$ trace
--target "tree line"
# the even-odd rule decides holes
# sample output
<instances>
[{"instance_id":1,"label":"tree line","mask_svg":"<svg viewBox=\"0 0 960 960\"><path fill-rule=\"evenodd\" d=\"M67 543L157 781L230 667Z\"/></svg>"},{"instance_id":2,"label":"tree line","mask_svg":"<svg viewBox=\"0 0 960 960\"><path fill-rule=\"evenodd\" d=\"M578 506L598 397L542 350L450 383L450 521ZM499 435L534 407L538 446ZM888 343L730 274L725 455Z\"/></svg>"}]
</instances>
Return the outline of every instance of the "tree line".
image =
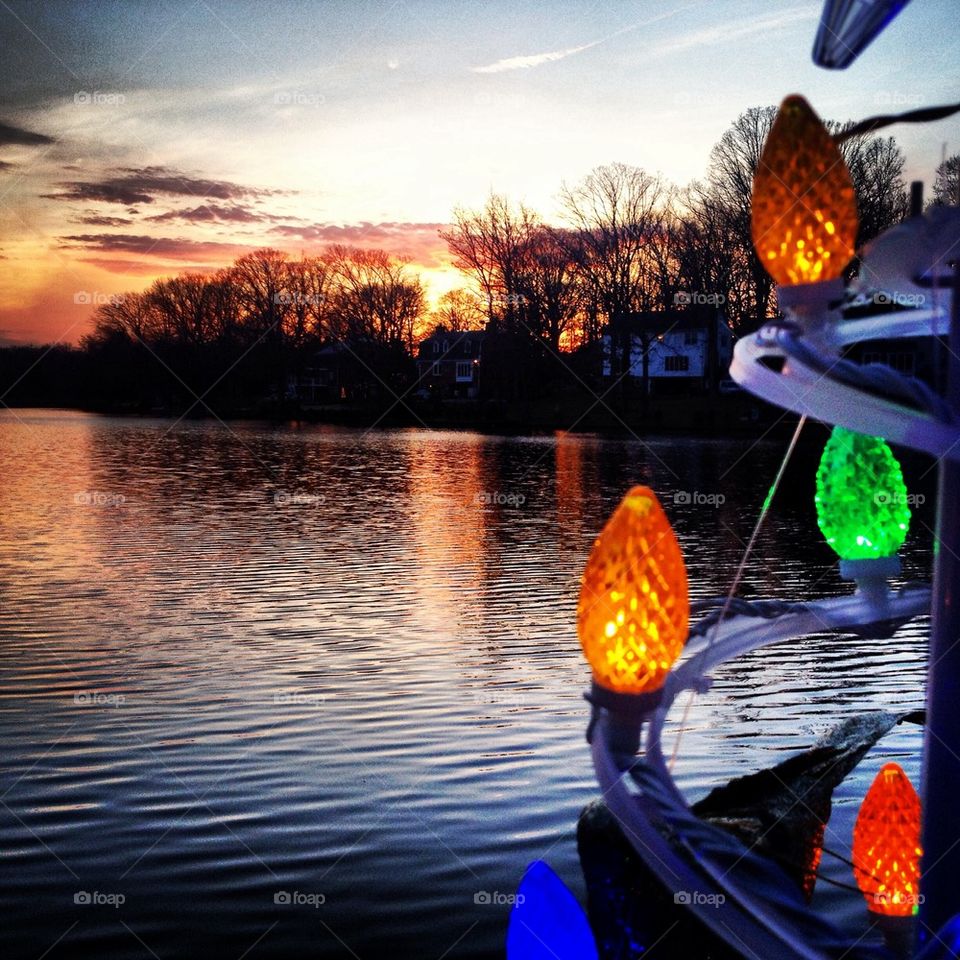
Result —
<instances>
[{"instance_id":1,"label":"tree line","mask_svg":"<svg viewBox=\"0 0 960 960\"><path fill-rule=\"evenodd\" d=\"M550 383L556 376L526 376L537 362L556 375L569 365L560 353L583 352L597 343L606 324L625 314L682 308L693 303L719 304L735 335L755 329L777 311L775 287L753 250L750 227L752 179L777 108L747 109L712 148L705 177L682 188L642 168L615 162L595 169L580 182L559 188L559 215L551 224L532 208L494 192L481 209L455 209L450 227L440 234L466 282L448 293L429 311L423 285L406 258L334 244L315 256L292 257L276 249L260 249L209 275L189 273L157 280L145 291L117 296L96 308L92 330L80 348L97 374L90 389L101 406L120 396L139 404L176 402L206 390L216 402L239 403L246 396L283 396L285 385L323 344L345 344L374 376L400 388L414 376L412 359L418 339L431 328L487 330L500 365L515 366L517 376L500 378L514 386ZM864 134L844 139L840 145L856 191L860 221L858 247L904 217L909 209L904 156L893 137ZM956 202L960 155L941 163L933 189L933 203ZM830 123L835 134L849 125Z\"/></svg>"},{"instance_id":2,"label":"tree line","mask_svg":"<svg viewBox=\"0 0 960 960\"><path fill-rule=\"evenodd\" d=\"M452 228L444 234L457 266L469 277L480 298L456 290L441 300L443 318L451 328L475 324L479 318L507 331L524 332L558 350L596 342L604 325L623 314L673 309L697 302L721 304L733 331L739 334L755 329L776 312L775 287L753 249L750 226L752 180L777 108L754 108L743 113L714 146L705 178L682 189L641 168L615 163L595 169L580 184L563 186L559 195L561 226L546 225L534 210L499 195L491 196L482 210L455 210ZM842 140L841 147L857 194L860 217L858 247L901 219L909 212L904 156L893 138L866 134ZM831 123L833 133L850 125Z\"/></svg>"}]
</instances>

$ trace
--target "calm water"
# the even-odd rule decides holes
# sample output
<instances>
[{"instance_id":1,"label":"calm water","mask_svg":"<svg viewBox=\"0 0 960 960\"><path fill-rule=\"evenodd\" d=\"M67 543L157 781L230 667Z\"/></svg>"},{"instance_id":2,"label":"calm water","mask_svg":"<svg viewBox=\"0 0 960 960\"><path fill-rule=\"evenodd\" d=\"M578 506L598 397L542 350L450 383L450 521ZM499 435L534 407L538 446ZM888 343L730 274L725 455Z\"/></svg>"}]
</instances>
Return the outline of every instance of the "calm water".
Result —
<instances>
[{"instance_id":1,"label":"calm water","mask_svg":"<svg viewBox=\"0 0 960 960\"><path fill-rule=\"evenodd\" d=\"M4 956L217 957L492 957L501 954L507 908L475 903L476 893L511 893L528 860L546 858L582 898L574 835L577 814L597 794L584 740L586 675L573 627L579 575L595 534L629 485L646 482L659 491L686 553L693 597L716 596L727 587L781 454L783 442L607 439L567 435L509 439L462 432L372 431L102 418L60 411L4 411L0 413L0 839ZM926 624L918 623L883 641L820 637L758 653L726 669L693 709L677 769L693 797L732 775L777 762L853 711L920 706ZM746 590L758 596L806 597L843 592L830 552L819 541L810 504L817 449L802 452L746 573ZM918 783L920 731L904 727L885 739L837 794L827 845L843 850L863 791L883 758L896 757ZM927 575L932 509L919 516L906 551L905 578ZM821 884L817 897L860 923L860 903ZM725 503L674 503L682 492L696 493ZM825 869L849 883L848 869L825 858ZM102 903L74 904L81 891Z\"/></svg>"}]
</instances>

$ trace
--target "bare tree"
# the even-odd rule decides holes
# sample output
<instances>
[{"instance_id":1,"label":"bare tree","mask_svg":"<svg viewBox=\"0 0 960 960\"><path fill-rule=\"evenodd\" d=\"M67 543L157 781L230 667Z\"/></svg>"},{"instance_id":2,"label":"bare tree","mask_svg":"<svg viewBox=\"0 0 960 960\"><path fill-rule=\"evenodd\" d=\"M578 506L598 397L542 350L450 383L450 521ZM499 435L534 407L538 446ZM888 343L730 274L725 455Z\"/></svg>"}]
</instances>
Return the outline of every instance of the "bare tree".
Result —
<instances>
[{"instance_id":1,"label":"bare tree","mask_svg":"<svg viewBox=\"0 0 960 960\"><path fill-rule=\"evenodd\" d=\"M857 200L859 227L856 244L859 248L889 227L903 220L909 211L909 199L904 175L905 159L894 138L864 134L841 140L840 149L850 173ZM828 127L835 134L853 125L849 122L844 124L829 123Z\"/></svg>"},{"instance_id":2,"label":"bare tree","mask_svg":"<svg viewBox=\"0 0 960 960\"><path fill-rule=\"evenodd\" d=\"M446 292L439 298L436 309L429 314L433 330L442 327L450 331L458 332L482 327L487 318L486 311L477 292L464 288L458 288Z\"/></svg>"},{"instance_id":3,"label":"bare tree","mask_svg":"<svg viewBox=\"0 0 960 960\"><path fill-rule=\"evenodd\" d=\"M520 298L520 316L529 333L548 344L555 354L560 348L561 340L576 318L581 308L581 285L575 252L576 246L568 231L542 225L531 231L525 252L521 258L516 282Z\"/></svg>"},{"instance_id":4,"label":"bare tree","mask_svg":"<svg viewBox=\"0 0 960 960\"><path fill-rule=\"evenodd\" d=\"M393 257L383 250L362 250L338 245L329 249L328 258L335 275L336 286L331 307L336 317L337 336L342 339L354 338L367 339L387 345L399 345L412 352L415 326L425 311L425 297L420 281L410 277L405 259Z\"/></svg>"},{"instance_id":5,"label":"bare tree","mask_svg":"<svg viewBox=\"0 0 960 960\"><path fill-rule=\"evenodd\" d=\"M761 326L772 309L773 282L754 251L751 233L751 204L753 180L765 142L777 113L777 107L751 108L739 116L712 149L706 182L700 192L702 208L708 212L714 238L718 231L725 242L725 252L734 268L729 278L730 289L726 292L728 313L736 330L745 331Z\"/></svg>"},{"instance_id":6,"label":"bare tree","mask_svg":"<svg viewBox=\"0 0 960 960\"><path fill-rule=\"evenodd\" d=\"M327 337L330 332L328 321L329 311L329 300L334 284L334 273L326 257L304 257L298 260L285 262L284 290L280 294L287 308L284 320L284 332L289 343L296 348L301 348L311 340L319 341Z\"/></svg>"},{"instance_id":7,"label":"bare tree","mask_svg":"<svg viewBox=\"0 0 960 960\"><path fill-rule=\"evenodd\" d=\"M933 198L932 203L938 205L960 205L960 154L954 154L946 159L938 166L933 187Z\"/></svg>"},{"instance_id":8,"label":"bare tree","mask_svg":"<svg viewBox=\"0 0 960 960\"><path fill-rule=\"evenodd\" d=\"M539 218L522 204L514 208L503 195L491 194L481 212L469 211L459 208L454 211L454 222L451 230L440 233L455 257L455 265L468 274L477 285L485 301L488 319L500 325L508 333L520 332L522 328L524 297L521 280L531 236L540 226Z\"/></svg>"},{"instance_id":9,"label":"bare tree","mask_svg":"<svg viewBox=\"0 0 960 960\"><path fill-rule=\"evenodd\" d=\"M287 254L275 249L263 248L241 257L235 262L232 273L233 280L236 285L239 302L243 310L245 324L253 335L268 340L279 340L282 335L282 325L289 311L286 293L286 286L289 276Z\"/></svg>"},{"instance_id":10,"label":"bare tree","mask_svg":"<svg viewBox=\"0 0 960 960\"><path fill-rule=\"evenodd\" d=\"M665 215L665 188L660 179L636 167L615 163L596 168L577 187L564 186L561 192L563 213L573 232L572 254L582 276L608 320L631 312L652 309L657 301L656 268L651 250L663 227Z\"/></svg>"}]
</instances>

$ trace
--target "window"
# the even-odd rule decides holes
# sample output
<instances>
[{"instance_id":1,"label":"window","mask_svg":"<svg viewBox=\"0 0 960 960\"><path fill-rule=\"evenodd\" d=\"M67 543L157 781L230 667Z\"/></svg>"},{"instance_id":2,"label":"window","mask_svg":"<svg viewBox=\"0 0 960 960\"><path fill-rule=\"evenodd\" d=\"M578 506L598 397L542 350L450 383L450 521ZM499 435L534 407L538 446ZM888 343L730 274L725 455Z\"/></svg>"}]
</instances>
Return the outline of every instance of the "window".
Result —
<instances>
[{"instance_id":1,"label":"window","mask_svg":"<svg viewBox=\"0 0 960 960\"><path fill-rule=\"evenodd\" d=\"M456 365L456 379L459 381L472 381L473 377L473 364L469 361L458 361Z\"/></svg>"},{"instance_id":2,"label":"window","mask_svg":"<svg viewBox=\"0 0 960 960\"><path fill-rule=\"evenodd\" d=\"M894 369L903 374L912 376L915 372L915 354L907 352L896 352L888 354L887 359L887 363Z\"/></svg>"},{"instance_id":3,"label":"window","mask_svg":"<svg viewBox=\"0 0 960 960\"><path fill-rule=\"evenodd\" d=\"M699 341L699 333L696 329L685 330L684 341L685 345L696 345Z\"/></svg>"},{"instance_id":4,"label":"window","mask_svg":"<svg viewBox=\"0 0 960 960\"><path fill-rule=\"evenodd\" d=\"M863 358L864 364L880 363L888 365L900 373L910 376L914 375L916 366L914 352L891 352L885 353L878 351L864 351Z\"/></svg>"},{"instance_id":5,"label":"window","mask_svg":"<svg viewBox=\"0 0 960 960\"><path fill-rule=\"evenodd\" d=\"M432 372L431 370L433 376L441 376L441 370L442 366L440 362L435 362L432 366Z\"/></svg>"},{"instance_id":6,"label":"window","mask_svg":"<svg viewBox=\"0 0 960 960\"><path fill-rule=\"evenodd\" d=\"M686 356L668 356L665 358L664 369L668 372L681 372L688 371L689 367L689 358Z\"/></svg>"},{"instance_id":7,"label":"window","mask_svg":"<svg viewBox=\"0 0 960 960\"><path fill-rule=\"evenodd\" d=\"M436 354L440 352L440 342L437 340L433 340L433 353Z\"/></svg>"},{"instance_id":8,"label":"window","mask_svg":"<svg viewBox=\"0 0 960 960\"><path fill-rule=\"evenodd\" d=\"M472 352L472 342L469 337L465 337L462 341L464 355L470 356Z\"/></svg>"},{"instance_id":9,"label":"window","mask_svg":"<svg viewBox=\"0 0 960 960\"><path fill-rule=\"evenodd\" d=\"M445 340L442 343L442 351L445 355L449 350L449 341Z\"/></svg>"}]
</instances>

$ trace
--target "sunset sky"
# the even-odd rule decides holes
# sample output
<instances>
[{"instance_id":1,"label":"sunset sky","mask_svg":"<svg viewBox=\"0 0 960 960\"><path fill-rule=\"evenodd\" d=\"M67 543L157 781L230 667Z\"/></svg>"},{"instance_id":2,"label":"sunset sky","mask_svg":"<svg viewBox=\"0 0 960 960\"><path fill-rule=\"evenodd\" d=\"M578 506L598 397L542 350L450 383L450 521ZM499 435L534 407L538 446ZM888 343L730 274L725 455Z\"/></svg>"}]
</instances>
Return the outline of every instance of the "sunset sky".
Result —
<instances>
[{"instance_id":1,"label":"sunset sky","mask_svg":"<svg viewBox=\"0 0 960 960\"><path fill-rule=\"evenodd\" d=\"M741 111L800 91L824 117L843 120L955 101L960 23L953 0L916 0L846 72L814 68L810 55L822 4L759 0L591 2L302 2L295 0L166 0L103 2L0 0L0 343L75 341L88 330L95 300L145 286L155 277L188 269L213 269L260 245L313 253L332 241L381 248L413 257L433 297L460 283L437 233L456 205L477 206L493 188L555 219L557 190L600 164L618 160L658 171L680 185L703 175L711 147ZM907 154L908 177L931 182L943 148L960 153L960 120L892 129Z\"/></svg>"}]
</instances>

